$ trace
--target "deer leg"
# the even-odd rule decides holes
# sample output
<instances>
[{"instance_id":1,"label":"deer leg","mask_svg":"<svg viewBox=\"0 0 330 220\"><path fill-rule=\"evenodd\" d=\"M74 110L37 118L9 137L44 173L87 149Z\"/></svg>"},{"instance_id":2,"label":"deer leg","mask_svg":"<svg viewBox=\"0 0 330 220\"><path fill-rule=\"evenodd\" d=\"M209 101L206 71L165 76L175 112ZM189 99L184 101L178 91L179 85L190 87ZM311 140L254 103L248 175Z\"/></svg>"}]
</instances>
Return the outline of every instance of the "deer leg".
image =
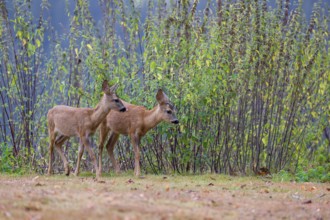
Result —
<instances>
[{"instance_id":1,"label":"deer leg","mask_svg":"<svg viewBox=\"0 0 330 220\"><path fill-rule=\"evenodd\" d=\"M70 173L69 164L67 159L63 152L62 147L63 143L68 139L69 139L69 137L61 135L62 136L60 136L56 139L55 144L56 149L60 156L63 162L65 170L65 175L67 175L67 177Z\"/></svg>"},{"instance_id":2,"label":"deer leg","mask_svg":"<svg viewBox=\"0 0 330 220\"><path fill-rule=\"evenodd\" d=\"M134 172L135 176L140 176L140 152L139 148L140 140L139 136L135 135L132 135L131 137L131 141L133 145L135 156L135 165Z\"/></svg>"},{"instance_id":3,"label":"deer leg","mask_svg":"<svg viewBox=\"0 0 330 220\"><path fill-rule=\"evenodd\" d=\"M98 179L100 178L100 174L97 163L95 155L93 151L90 146L90 142L88 138L89 137L83 137L82 140L83 144L86 148L89 154L90 158L91 158L95 168L96 174L96 178Z\"/></svg>"},{"instance_id":4,"label":"deer leg","mask_svg":"<svg viewBox=\"0 0 330 220\"><path fill-rule=\"evenodd\" d=\"M77 176L79 175L80 171L80 167L81 159L83 155L84 151L84 146L80 138L80 142L78 152L78 157L75 171L74 175Z\"/></svg>"},{"instance_id":5,"label":"deer leg","mask_svg":"<svg viewBox=\"0 0 330 220\"><path fill-rule=\"evenodd\" d=\"M120 135L113 132L111 132L109 140L106 146L110 159L116 173L118 174L120 172L120 168L114 156L114 148L117 141Z\"/></svg>"},{"instance_id":6,"label":"deer leg","mask_svg":"<svg viewBox=\"0 0 330 220\"><path fill-rule=\"evenodd\" d=\"M55 140L55 136L54 132L49 131L49 140L50 138L49 147L49 162L48 171L48 175L51 175L53 171L52 169L52 165L53 161L52 163L53 153Z\"/></svg>"},{"instance_id":7,"label":"deer leg","mask_svg":"<svg viewBox=\"0 0 330 220\"><path fill-rule=\"evenodd\" d=\"M104 145L104 143L107 137L109 130L110 129L105 129L104 127L100 126L100 139L98 156L99 164L99 171L101 175L102 171L102 156Z\"/></svg>"}]
</instances>

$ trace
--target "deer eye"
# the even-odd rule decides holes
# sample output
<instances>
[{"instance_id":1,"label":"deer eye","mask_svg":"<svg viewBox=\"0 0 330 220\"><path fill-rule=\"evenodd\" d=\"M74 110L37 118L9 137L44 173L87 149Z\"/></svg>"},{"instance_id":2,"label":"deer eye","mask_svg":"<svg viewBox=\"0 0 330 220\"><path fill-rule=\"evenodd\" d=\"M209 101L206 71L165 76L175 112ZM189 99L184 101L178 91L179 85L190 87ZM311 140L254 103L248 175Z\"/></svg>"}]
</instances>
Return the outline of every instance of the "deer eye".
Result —
<instances>
[{"instance_id":1,"label":"deer eye","mask_svg":"<svg viewBox=\"0 0 330 220\"><path fill-rule=\"evenodd\" d=\"M165 111L168 113L166 114L172 114L172 111L170 110Z\"/></svg>"},{"instance_id":2,"label":"deer eye","mask_svg":"<svg viewBox=\"0 0 330 220\"><path fill-rule=\"evenodd\" d=\"M119 99L114 99L114 102L118 103L119 101Z\"/></svg>"}]
</instances>

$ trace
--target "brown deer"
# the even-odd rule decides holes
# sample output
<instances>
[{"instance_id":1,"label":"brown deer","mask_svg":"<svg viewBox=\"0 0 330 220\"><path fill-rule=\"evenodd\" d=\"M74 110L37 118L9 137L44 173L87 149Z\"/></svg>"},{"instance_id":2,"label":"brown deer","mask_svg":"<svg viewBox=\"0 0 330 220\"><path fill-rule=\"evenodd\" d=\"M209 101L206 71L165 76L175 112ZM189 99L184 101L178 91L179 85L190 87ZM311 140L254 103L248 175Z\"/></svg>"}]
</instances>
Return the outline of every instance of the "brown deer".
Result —
<instances>
[{"instance_id":1,"label":"brown deer","mask_svg":"<svg viewBox=\"0 0 330 220\"><path fill-rule=\"evenodd\" d=\"M115 93L118 86L114 84L111 88L106 80L102 83L102 89L104 94L101 100L95 108L78 108L62 105L58 105L49 110L47 115L48 121L48 129L50 142L49 145L49 160L48 175L52 175L52 158L54 146L62 159L64 166L66 175L70 175L70 171L68 161L62 150L62 144L72 136L77 136L80 138L80 142L78 160L75 175L79 175L80 160L84 150L84 147L86 147L95 167L96 173L96 178L100 177L100 175L95 155L90 146L90 136L93 135L100 124L106 117L112 108L113 109L122 112L127 110L121 101Z\"/></svg>"},{"instance_id":2,"label":"brown deer","mask_svg":"<svg viewBox=\"0 0 330 220\"><path fill-rule=\"evenodd\" d=\"M110 136L106 146L111 161L117 173L121 170L120 169L114 156L114 147L120 135L121 134L129 136L134 149L135 157L135 165L134 172L136 176L140 176L140 152L139 147L141 138L151 129L163 121L178 124L179 122L175 114L175 109L164 92L160 88L157 93L156 98L158 103L152 110L148 110L144 107L135 105L122 101L128 111L119 114L115 111L111 111L100 125L100 133L99 156L99 164L100 174L102 171L102 154L104 142L105 142L109 132L111 130Z\"/></svg>"}]
</instances>

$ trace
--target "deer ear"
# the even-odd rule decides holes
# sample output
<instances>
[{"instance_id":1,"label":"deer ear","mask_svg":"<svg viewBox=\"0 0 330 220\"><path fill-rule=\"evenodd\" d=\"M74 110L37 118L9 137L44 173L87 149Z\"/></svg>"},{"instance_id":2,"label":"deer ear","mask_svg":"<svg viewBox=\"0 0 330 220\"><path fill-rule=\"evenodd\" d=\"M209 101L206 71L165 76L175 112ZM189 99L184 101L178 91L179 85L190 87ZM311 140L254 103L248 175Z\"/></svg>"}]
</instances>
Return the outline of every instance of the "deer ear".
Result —
<instances>
[{"instance_id":1,"label":"deer ear","mask_svg":"<svg viewBox=\"0 0 330 220\"><path fill-rule=\"evenodd\" d=\"M117 89L119 85L117 84L116 84L110 87L110 93L115 93L115 92Z\"/></svg>"},{"instance_id":2,"label":"deer ear","mask_svg":"<svg viewBox=\"0 0 330 220\"><path fill-rule=\"evenodd\" d=\"M105 92L109 91L109 85L107 80L104 80L102 84L102 91Z\"/></svg>"},{"instance_id":3,"label":"deer ear","mask_svg":"<svg viewBox=\"0 0 330 220\"><path fill-rule=\"evenodd\" d=\"M163 91L162 89L159 89L157 93L156 98L158 102L158 103L162 104L160 103L165 103L169 101L168 97L166 95Z\"/></svg>"}]
</instances>

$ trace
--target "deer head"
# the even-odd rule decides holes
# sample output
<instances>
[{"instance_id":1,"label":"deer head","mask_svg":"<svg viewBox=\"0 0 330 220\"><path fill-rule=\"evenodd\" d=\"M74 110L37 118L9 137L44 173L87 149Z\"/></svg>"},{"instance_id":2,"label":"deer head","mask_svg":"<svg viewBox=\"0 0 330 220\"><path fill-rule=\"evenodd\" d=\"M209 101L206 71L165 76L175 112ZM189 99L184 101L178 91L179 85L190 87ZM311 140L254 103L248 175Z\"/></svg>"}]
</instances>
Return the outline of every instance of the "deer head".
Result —
<instances>
[{"instance_id":1,"label":"deer head","mask_svg":"<svg viewBox=\"0 0 330 220\"><path fill-rule=\"evenodd\" d=\"M115 93L118 87L118 83L112 86L110 88L107 80L104 80L102 86L102 90L104 93L108 103L110 103L109 106L110 109L116 110L121 112L125 112L126 110L125 106L123 104L120 100L116 93Z\"/></svg>"},{"instance_id":2,"label":"deer head","mask_svg":"<svg viewBox=\"0 0 330 220\"><path fill-rule=\"evenodd\" d=\"M174 124L178 124L179 122L179 121L176 116L176 111L173 104L170 103L170 101L167 96L163 91L162 89L159 89L156 96L157 101L160 107L162 113L161 116L163 120Z\"/></svg>"}]
</instances>

